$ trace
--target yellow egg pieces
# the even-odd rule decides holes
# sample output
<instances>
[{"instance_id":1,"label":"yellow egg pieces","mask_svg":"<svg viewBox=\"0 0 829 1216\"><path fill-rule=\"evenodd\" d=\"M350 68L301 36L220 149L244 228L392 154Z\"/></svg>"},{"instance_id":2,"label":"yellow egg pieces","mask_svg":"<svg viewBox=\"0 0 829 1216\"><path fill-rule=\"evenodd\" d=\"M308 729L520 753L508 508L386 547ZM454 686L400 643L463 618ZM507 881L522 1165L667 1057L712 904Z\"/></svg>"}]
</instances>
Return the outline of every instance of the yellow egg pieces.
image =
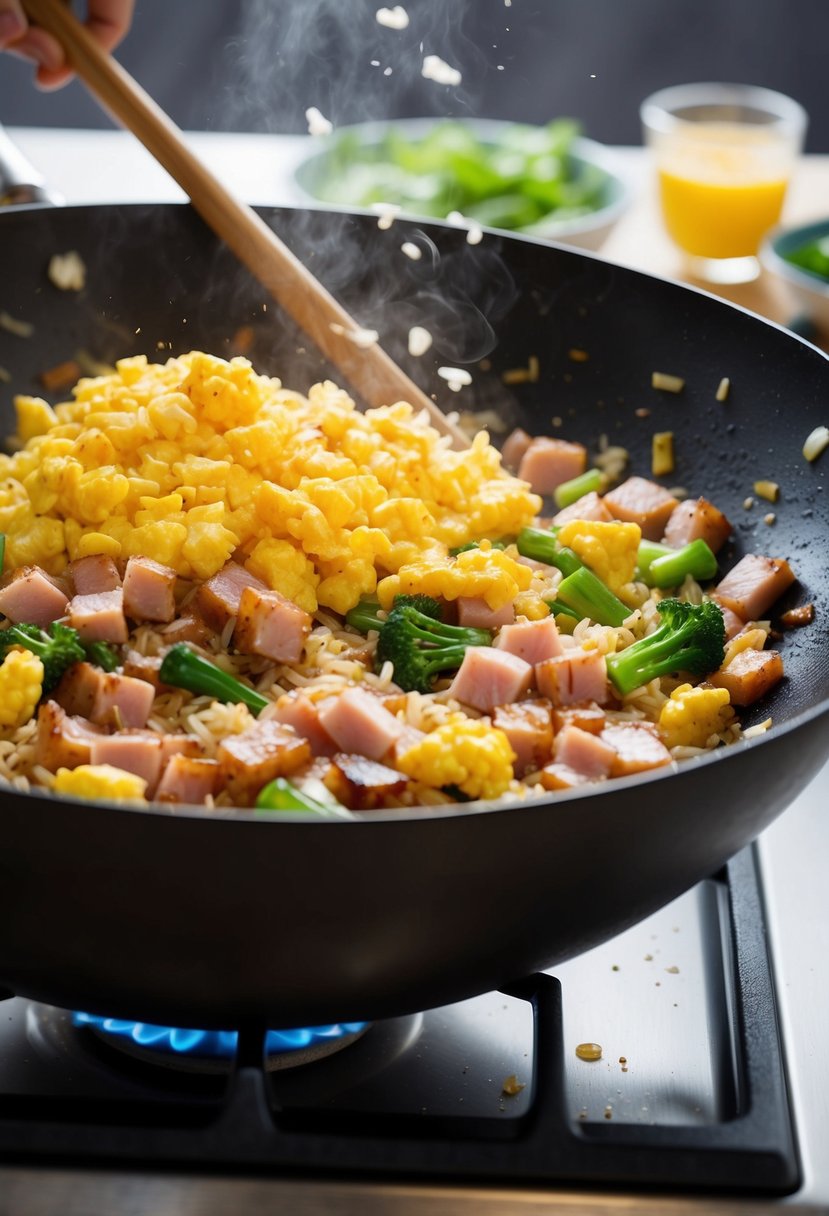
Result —
<instances>
[{"instance_id":1,"label":"yellow egg pieces","mask_svg":"<svg viewBox=\"0 0 829 1216\"><path fill-rule=\"evenodd\" d=\"M735 721L735 715L730 703L728 690L701 685L694 687L686 683L675 688L669 698L662 706L659 718L659 730L666 745L670 748L681 746L704 748L711 737L720 733Z\"/></svg>"}]
</instances>

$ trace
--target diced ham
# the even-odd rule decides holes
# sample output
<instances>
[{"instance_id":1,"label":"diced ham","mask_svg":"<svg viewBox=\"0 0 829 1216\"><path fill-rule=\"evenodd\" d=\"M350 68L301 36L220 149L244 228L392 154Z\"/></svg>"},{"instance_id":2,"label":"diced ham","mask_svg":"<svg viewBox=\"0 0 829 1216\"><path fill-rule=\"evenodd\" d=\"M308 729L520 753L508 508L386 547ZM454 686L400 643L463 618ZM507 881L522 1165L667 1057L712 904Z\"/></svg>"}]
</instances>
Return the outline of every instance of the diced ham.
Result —
<instances>
[{"instance_id":1,"label":"diced ham","mask_svg":"<svg viewBox=\"0 0 829 1216\"><path fill-rule=\"evenodd\" d=\"M458 616L458 622L461 626L493 630L514 622L515 618L514 605L510 601L497 610L490 609L483 598L473 597L458 597L456 604Z\"/></svg>"},{"instance_id":2,"label":"diced ham","mask_svg":"<svg viewBox=\"0 0 829 1216\"><path fill-rule=\"evenodd\" d=\"M465 704L484 712L489 712L497 706L509 704L520 699L531 689L533 681L533 666L523 659L505 650L492 647L471 647L466 650L462 663L449 689L450 695Z\"/></svg>"},{"instance_id":3,"label":"diced ham","mask_svg":"<svg viewBox=\"0 0 829 1216\"><path fill-rule=\"evenodd\" d=\"M54 691L54 699L67 713L81 716L99 725L108 726L142 728L146 725L155 696L155 688L145 680L115 673L107 673L87 662L79 662L67 669Z\"/></svg>"},{"instance_id":4,"label":"diced ham","mask_svg":"<svg viewBox=\"0 0 829 1216\"><path fill-rule=\"evenodd\" d=\"M162 660L161 655L145 655L135 650L128 650L122 664L122 670L124 675L143 680L153 686L157 693L163 686L160 677L160 668Z\"/></svg>"},{"instance_id":5,"label":"diced ham","mask_svg":"<svg viewBox=\"0 0 829 1216\"><path fill-rule=\"evenodd\" d=\"M598 779L609 775L616 760L617 755L616 750L599 735L594 735L575 726L568 726L555 737L554 746L554 756L556 761L569 767L591 779Z\"/></svg>"},{"instance_id":6,"label":"diced ham","mask_svg":"<svg viewBox=\"0 0 829 1216\"><path fill-rule=\"evenodd\" d=\"M763 696L783 678L784 672L782 657L777 650L757 650L748 648L737 653L726 666L710 676L708 682L716 687L728 689L732 705L748 706Z\"/></svg>"},{"instance_id":7,"label":"diced ham","mask_svg":"<svg viewBox=\"0 0 829 1216\"><path fill-rule=\"evenodd\" d=\"M588 783L591 779L584 774L580 773L563 763L553 762L542 769L540 775L540 782L543 788L549 791L562 791L571 789Z\"/></svg>"},{"instance_id":8,"label":"diced ham","mask_svg":"<svg viewBox=\"0 0 829 1216\"><path fill-rule=\"evenodd\" d=\"M179 642L188 642L197 645L203 645L216 633L197 612L186 612L180 617L164 627L159 631L163 637L165 644L171 646Z\"/></svg>"},{"instance_id":9,"label":"diced ham","mask_svg":"<svg viewBox=\"0 0 829 1216\"><path fill-rule=\"evenodd\" d=\"M377 698L360 688L349 688L320 708L319 719L321 726L336 743L340 751L350 754L358 754L379 761L387 754L404 731L404 725L382 706Z\"/></svg>"},{"instance_id":10,"label":"diced ham","mask_svg":"<svg viewBox=\"0 0 829 1216\"><path fill-rule=\"evenodd\" d=\"M781 614L778 622L780 627L784 629L789 629L800 628L812 623L815 616L815 609L813 603L807 603L793 608Z\"/></svg>"},{"instance_id":11,"label":"diced ham","mask_svg":"<svg viewBox=\"0 0 829 1216\"><path fill-rule=\"evenodd\" d=\"M155 801L192 805L203 804L207 798L215 793L219 787L220 777L219 765L216 761L179 754L171 757L165 767L155 793Z\"/></svg>"},{"instance_id":12,"label":"diced ham","mask_svg":"<svg viewBox=\"0 0 829 1216\"><path fill-rule=\"evenodd\" d=\"M553 724L555 732L559 732L569 725L573 725L594 734L600 734L606 725L607 719L605 711L593 701L589 701L564 707L554 706L553 711Z\"/></svg>"},{"instance_id":13,"label":"diced ham","mask_svg":"<svg viewBox=\"0 0 829 1216\"><path fill-rule=\"evenodd\" d=\"M162 766L161 737L150 733L134 734L121 732L111 735L102 735L92 742L90 752L90 763L95 764L107 764L142 777L147 783L147 796L151 798L160 777Z\"/></svg>"},{"instance_id":14,"label":"diced ham","mask_svg":"<svg viewBox=\"0 0 829 1216\"><path fill-rule=\"evenodd\" d=\"M663 539L666 544L680 548L694 540L702 539L715 554L729 537L732 527L725 515L707 499L700 497L682 501L674 509L666 525Z\"/></svg>"},{"instance_id":15,"label":"diced ham","mask_svg":"<svg viewBox=\"0 0 829 1216\"><path fill-rule=\"evenodd\" d=\"M250 587L260 591L267 590L265 584L237 563L231 561L200 587L195 598L196 607L198 612L213 630L220 632L230 619L238 616L241 597L245 588Z\"/></svg>"},{"instance_id":16,"label":"diced ham","mask_svg":"<svg viewBox=\"0 0 829 1216\"><path fill-rule=\"evenodd\" d=\"M264 720L240 734L227 736L219 743L217 753L221 778L237 805L249 805L264 785L278 776L288 776L311 760L311 745L289 728L273 720Z\"/></svg>"},{"instance_id":17,"label":"diced ham","mask_svg":"<svg viewBox=\"0 0 829 1216\"><path fill-rule=\"evenodd\" d=\"M167 734L161 736L161 752L162 770L173 756L180 755L192 758L198 758L204 755L204 743L196 736L184 734Z\"/></svg>"},{"instance_id":18,"label":"diced ham","mask_svg":"<svg viewBox=\"0 0 829 1216\"><path fill-rule=\"evenodd\" d=\"M177 576L174 570L147 557L133 556L127 562L123 581L124 609L127 616L136 621L146 621L168 623L174 619L176 610L174 590Z\"/></svg>"},{"instance_id":19,"label":"diced ham","mask_svg":"<svg viewBox=\"0 0 829 1216\"><path fill-rule=\"evenodd\" d=\"M10 581L0 589L0 612L14 623L30 623L44 628L65 615L69 599L39 566L26 566L16 571Z\"/></svg>"},{"instance_id":20,"label":"diced ham","mask_svg":"<svg viewBox=\"0 0 829 1216\"><path fill-rule=\"evenodd\" d=\"M102 554L97 554L80 558L70 563L69 570L75 595L90 595L115 590L121 585L121 579L116 566L112 559Z\"/></svg>"},{"instance_id":21,"label":"diced ham","mask_svg":"<svg viewBox=\"0 0 829 1216\"><path fill-rule=\"evenodd\" d=\"M732 640L745 626L745 622L730 608L724 603L720 602L718 597L715 592L710 597L720 608L723 615L726 640Z\"/></svg>"},{"instance_id":22,"label":"diced ham","mask_svg":"<svg viewBox=\"0 0 829 1216\"><path fill-rule=\"evenodd\" d=\"M616 755L611 766L610 775L617 776L633 774L670 764L672 759L669 751L660 738L656 726L647 722L625 722L610 724L602 731L601 740L614 748Z\"/></svg>"},{"instance_id":23,"label":"diced ham","mask_svg":"<svg viewBox=\"0 0 829 1216\"><path fill-rule=\"evenodd\" d=\"M338 749L334 741L320 721L320 703L313 702L300 688L281 695L270 713L273 719L285 725L293 727L299 737L306 739L310 744L314 756L332 756Z\"/></svg>"},{"instance_id":24,"label":"diced ham","mask_svg":"<svg viewBox=\"0 0 829 1216\"><path fill-rule=\"evenodd\" d=\"M516 428L508 435L503 444L501 450L502 463L507 468L513 470L517 469L527 449L532 442L532 438L527 432L520 428Z\"/></svg>"},{"instance_id":25,"label":"diced ham","mask_svg":"<svg viewBox=\"0 0 829 1216\"><path fill-rule=\"evenodd\" d=\"M584 495L575 502L559 511L553 516L552 523L557 527L573 520L587 520L601 522L612 522L613 518L602 497L597 492L593 491Z\"/></svg>"},{"instance_id":26,"label":"diced ham","mask_svg":"<svg viewBox=\"0 0 829 1216\"><path fill-rule=\"evenodd\" d=\"M503 731L516 755L514 770L516 778L538 770L551 760L553 744L552 706L550 702L544 699L518 701L514 704L496 707L492 718L493 726Z\"/></svg>"},{"instance_id":27,"label":"diced ham","mask_svg":"<svg viewBox=\"0 0 829 1216\"><path fill-rule=\"evenodd\" d=\"M362 755L351 755L337 752L324 778L325 785L342 804L353 810L371 810L381 806L386 798L403 793L407 786L407 778L399 772Z\"/></svg>"},{"instance_id":28,"label":"diced ham","mask_svg":"<svg viewBox=\"0 0 829 1216\"><path fill-rule=\"evenodd\" d=\"M580 475L585 471L587 460L587 449L581 444L545 437L534 438L527 447L521 459L518 470L518 476L529 483L533 492L543 495L550 495L562 484Z\"/></svg>"},{"instance_id":29,"label":"diced ham","mask_svg":"<svg viewBox=\"0 0 829 1216\"><path fill-rule=\"evenodd\" d=\"M499 649L517 656L533 665L563 653L563 648L554 617L551 615L538 621L524 621L503 627L500 631L494 645Z\"/></svg>"},{"instance_id":30,"label":"diced ham","mask_svg":"<svg viewBox=\"0 0 829 1216\"><path fill-rule=\"evenodd\" d=\"M755 554L745 554L716 587L716 598L745 621L761 619L785 590L794 582L795 576L788 562L782 558L772 558Z\"/></svg>"},{"instance_id":31,"label":"diced ham","mask_svg":"<svg viewBox=\"0 0 829 1216\"><path fill-rule=\"evenodd\" d=\"M313 622L311 616L297 605L276 591L245 587L241 593L233 639L237 648L244 653L259 655L275 662L286 663L298 663Z\"/></svg>"},{"instance_id":32,"label":"diced ham","mask_svg":"<svg viewBox=\"0 0 829 1216\"><path fill-rule=\"evenodd\" d=\"M119 587L114 590L83 595L75 595L69 604L69 624L76 629L84 642L101 641L118 644L127 641L128 631L123 604L123 589Z\"/></svg>"},{"instance_id":33,"label":"diced ham","mask_svg":"<svg viewBox=\"0 0 829 1216\"><path fill-rule=\"evenodd\" d=\"M678 505L678 500L662 487L644 478L634 476L605 493L603 501L615 519L639 524L644 538L657 542L663 536L667 522Z\"/></svg>"},{"instance_id":34,"label":"diced ham","mask_svg":"<svg viewBox=\"0 0 829 1216\"><path fill-rule=\"evenodd\" d=\"M104 731L82 719L69 716L59 704L50 700L41 704L38 711L37 730L35 745L35 763L53 772L62 767L71 769L90 762L91 745Z\"/></svg>"},{"instance_id":35,"label":"diced ham","mask_svg":"<svg viewBox=\"0 0 829 1216\"><path fill-rule=\"evenodd\" d=\"M535 668L536 683L540 692L558 706L587 701L593 701L603 705L608 699L608 688L605 656L595 650L573 648L560 655L537 664Z\"/></svg>"}]
</instances>

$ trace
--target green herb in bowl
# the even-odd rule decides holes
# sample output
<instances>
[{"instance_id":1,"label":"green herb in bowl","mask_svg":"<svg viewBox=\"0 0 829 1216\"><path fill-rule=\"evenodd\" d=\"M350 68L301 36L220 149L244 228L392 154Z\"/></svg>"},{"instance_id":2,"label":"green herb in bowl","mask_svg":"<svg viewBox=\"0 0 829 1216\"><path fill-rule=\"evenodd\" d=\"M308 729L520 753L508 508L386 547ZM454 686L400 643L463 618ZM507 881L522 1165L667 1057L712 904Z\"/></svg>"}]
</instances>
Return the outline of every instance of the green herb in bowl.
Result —
<instances>
[{"instance_id":1,"label":"green herb in bowl","mask_svg":"<svg viewBox=\"0 0 829 1216\"><path fill-rule=\"evenodd\" d=\"M811 240L783 254L787 261L829 282L829 234L825 236Z\"/></svg>"}]
</instances>

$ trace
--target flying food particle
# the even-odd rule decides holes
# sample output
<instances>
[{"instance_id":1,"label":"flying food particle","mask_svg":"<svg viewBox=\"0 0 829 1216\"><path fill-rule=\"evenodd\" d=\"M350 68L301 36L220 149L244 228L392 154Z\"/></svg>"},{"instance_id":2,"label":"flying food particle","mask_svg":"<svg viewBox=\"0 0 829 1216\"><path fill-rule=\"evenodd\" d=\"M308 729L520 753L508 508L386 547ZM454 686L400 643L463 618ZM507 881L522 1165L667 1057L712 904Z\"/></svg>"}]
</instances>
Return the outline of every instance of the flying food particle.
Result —
<instances>
[{"instance_id":1,"label":"flying food particle","mask_svg":"<svg viewBox=\"0 0 829 1216\"><path fill-rule=\"evenodd\" d=\"M64 254L56 254L51 257L47 271L48 278L59 289L65 291L81 291L85 285L86 275L86 266L78 251L70 251Z\"/></svg>"},{"instance_id":2,"label":"flying food particle","mask_svg":"<svg viewBox=\"0 0 829 1216\"><path fill-rule=\"evenodd\" d=\"M719 402L724 402L727 400L730 389L730 379L727 377L723 377L720 381L714 398Z\"/></svg>"},{"instance_id":3,"label":"flying food particle","mask_svg":"<svg viewBox=\"0 0 829 1216\"><path fill-rule=\"evenodd\" d=\"M471 374L465 369L449 367L445 366L438 368L438 375L447 382L447 384L451 391L456 392L471 384L472 380Z\"/></svg>"},{"instance_id":4,"label":"flying food particle","mask_svg":"<svg viewBox=\"0 0 829 1216\"><path fill-rule=\"evenodd\" d=\"M592 1042L584 1042L577 1045L575 1049L575 1053L578 1058L584 1061L593 1062L600 1060L602 1056L602 1048L600 1044Z\"/></svg>"},{"instance_id":5,"label":"flying food particle","mask_svg":"<svg viewBox=\"0 0 829 1216\"><path fill-rule=\"evenodd\" d=\"M673 974L680 974L680 969L677 965L673 965L665 968L666 973Z\"/></svg>"},{"instance_id":6,"label":"flying food particle","mask_svg":"<svg viewBox=\"0 0 829 1216\"><path fill-rule=\"evenodd\" d=\"M452 67L437 55L425 55L422 67L422 76L439 84L457 87L462 82L462 73L457 69Z\"/></svg>"},{"instance_id":7,"label":"flying food particle","mask_svg":"<svg viewBox=\"0 0 829 1216\"><path fill-rule=\"evenodd\" d=\"M387 28L397 30L402 30L407 28L409 24L409 16L405 9L401 5L397 5L392 8L382 8L376 11L376 20L378 24Z\"/></svg>"},{"instance_id":8,"label":"flying food particle","mask_svg":"<svg viewBox=\"0 0 829 1216\"><path fill-rule=\"evenodd\" d=\"M401 251L409 258L414 261L420 260L422 256L422 252L420 248L417 244L408 241L401 244Z\"/></svg>"},{"instance_id":9,"label":"flying food particle","mask_svg":"<svg viewBox=\"0 0 829 1216\"><path fill-rule=\"evenodd\" d=\"M308 134L315 137L325 136L330 135L333 129L333 125L321 112L317 107L312 106L306 109L305 115L308 126Z\"/></svg>"},{"instance_id":10,"label":"flying food particle","mask_svg":"<svg viewBox=\"0 0 829 1216\"><path fill-rule=\"evenodd\" d=\"M811 462L817 458L829 444L829 429L825 426L818 426L810 433L805 442L803 448L803 454L806 459Z\"/></svg>"},{"instance_id":11,"label":"flying food particle","mask_svg":"<svg viewBox=\"0 0 829 1216\"><path fill-rule=\"evenodd\" d=\"M432 344L432 335L426 328L419 326L414 326L410 328L408 335L408 350L410 355L414 357L420 357L428 351Z\"/></svg>"},{"instance_id":12,"label":"flying food particle","mask_svg":"<svg viewBox=\"0 0 829 1216\"><path fill-rule=\"evenodd\" d=\"M400 205L386 202L382 202L372 204L372 210L378 213L379 216L377 224L378 228L385 231L391 228L395 218L401 209Z\"/></svg>"},{"instance_id":13,"label":"flying food particle","mask_svg":"<svg viewBox=\"0 0 829 1216\"><path fill-rule=\"evenodd\" d=\"M508 1096L515 1096L525 1088L525 1083L519 1082L515 1074L511 1074L504 1079L502 1086L502 1093Z\"/></svg>"},{"instance_id":14,"label":"flying food particle","mask_svg":"<svg viewBox=\"0 0 829 1216\"><path fill-rule=\"evenodd\" d=\"M654 371L651 377L652 388L674 393L680 393L686 384L684 378L675 375Z\"/></svg>"},{"instance_id":15,"label":"flying food particle","mask_svg":"<svg viewBox=\"0 0 829 1216\"><path fill-rule=\"evenodd\" d=\"M343 336L360 348L367 348L373 345L378 341L379 335L378 331L370 329L360 328L349 330L334 321L329 327L333 333Z\"/></svg>"}]
</instances>

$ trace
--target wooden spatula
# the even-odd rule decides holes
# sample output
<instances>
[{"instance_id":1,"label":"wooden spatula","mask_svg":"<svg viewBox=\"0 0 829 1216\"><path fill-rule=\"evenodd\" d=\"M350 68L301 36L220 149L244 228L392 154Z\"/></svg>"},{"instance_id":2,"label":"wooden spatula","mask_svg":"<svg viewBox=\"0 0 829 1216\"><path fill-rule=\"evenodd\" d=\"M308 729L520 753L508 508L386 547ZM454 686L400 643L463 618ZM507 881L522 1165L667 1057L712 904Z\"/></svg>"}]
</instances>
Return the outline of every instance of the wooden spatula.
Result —
<instances>
[{"instance_id":1,"label":"wooden spatula","mask_svg":"<svg viewBox=\"0 0 829 1216\"><path fill-rule=\"evenodd\" d=\"M251 208L235 198L186 145L178 128L129 74L96 41L61 0L23 0L29 17L59 40L72 67L103 107L138 138L182 188L204 220L337 368L368 405L379 406L406 399L417 409L426 409L433 427L451 437L454 448L468 447L469 439L377 344L360 346L348 335L359 334L361 328Z\"/></svg>"}]
</instances>

